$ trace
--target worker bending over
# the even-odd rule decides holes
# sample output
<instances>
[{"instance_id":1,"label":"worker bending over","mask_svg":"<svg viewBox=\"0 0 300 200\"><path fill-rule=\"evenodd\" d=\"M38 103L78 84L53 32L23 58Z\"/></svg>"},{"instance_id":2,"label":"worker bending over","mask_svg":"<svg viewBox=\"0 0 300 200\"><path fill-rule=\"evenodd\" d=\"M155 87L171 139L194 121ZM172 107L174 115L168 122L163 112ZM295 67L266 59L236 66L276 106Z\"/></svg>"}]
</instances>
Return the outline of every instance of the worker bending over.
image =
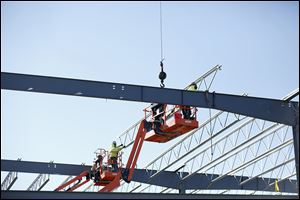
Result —
<instances>
[{"instance_id":1,"label":"worker bending over","mask_svg":"<svg viewBox=\"0 0 300 200\"><path fill-rule=\"evenodd\" d=\"M183 106L182 109L182 113L184 117L184 119L189 119L193 120L194 119L191 115L191 107L189 106ZM193 83L190 84L187 90L190 91L197 91L197 84L193 82Z\"/></svg>"},{"instance_id":2,"label":"worker bending over","mask_svg":"<svg viewBox=\"0 0 300 200\"><path fill-rule=\"evenodd\" d=\"M117 172L118 170L118 162L117 164L118 153L124 148L123 144L122 144L117 147L116 142L117 141L113 141L112 146L110 150L110 159L112 163L112 170L113 172Z\"/></svg>"}]
</instances>

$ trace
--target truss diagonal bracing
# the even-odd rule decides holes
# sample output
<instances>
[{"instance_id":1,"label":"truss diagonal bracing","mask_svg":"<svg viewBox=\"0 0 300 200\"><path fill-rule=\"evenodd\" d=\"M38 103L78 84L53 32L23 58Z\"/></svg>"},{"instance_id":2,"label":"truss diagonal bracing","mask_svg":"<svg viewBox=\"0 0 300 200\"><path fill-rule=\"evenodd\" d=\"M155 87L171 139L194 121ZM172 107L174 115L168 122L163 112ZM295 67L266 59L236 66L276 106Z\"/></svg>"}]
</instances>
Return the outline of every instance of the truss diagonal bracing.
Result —
<instances>
[{"instance_id":1,"label":"truss diagonal bracing","mask_svg":"<svg viewBox=\"0 0 300 200\"><path fill-rule=\"evenodd\" d=\"M250 182L257 177L262 176L270 176L269 181L265 181L265 186L270 188L270 186L274 185L274 181L270 183L270 178L276 176L279 180L284 180L284 175L296 174L295 164L292 140L293 138L291 127L253 118L240 117L236 115L228 120L229 113L221 112L217 113L209 120L203 123L198 129L191 133L148 164L145 168L151 170L158 170L156 174L153 174L149 180L159 174L160 170L164 170L168 169L173 165L180 162L183 158L199 149L199 147L207 147L196 154L184 163L178 166L178 171L190 172L188 176L182 178L182 182L190 177L195 173L200 172L209 173L218 173L221 175L214 180L207 176L210 181L206 190L230 173L225 174L225 169L234 169L234 167L244 167L237 171L231 171L232 176L238 173L245 174L251 178L244 180L237 180L241 186L246 182ZM168 188L160 188L147 184L134 183L129 186L127 185L121 188L120 191L135 192L139 191L142 192L165 192ZM261 157L265 161L272 156L275 157L275 162L268 162L272 167L268 169L256 166L259 160L259 153L263 155L269 152L274 152L267 157ZM218 121L224 125L215 130L213 125L213 130L212 137L210 138L209 128L204 128L210 122L215 125L214 121ZM284 144L288 141L286 148L275 151L277 147L273 145L277 144ZM282 99L286 100L291 96L297 96L300 90L296 90ZM228 123L231 127L237 123L238 127L226 132ZM209 146L209 139L217 138L213 143L213 147ZM251 157L255 158L252 163L245 164ZM281 169L281 174L273 172L279 168ZM254 166L257 170L259 174L253 173ZM210 152L214 148L214 153L212 158ZM294 171L287 168L294 165ZM252 173L248 173L250 167L252 167ZM288 169L288 174L282 173ZM287 156L285 151L289 151ZM297 184L292 187L296 188ZM284 157L281 156L283 153Z\"/></svg>"}]
</instances>

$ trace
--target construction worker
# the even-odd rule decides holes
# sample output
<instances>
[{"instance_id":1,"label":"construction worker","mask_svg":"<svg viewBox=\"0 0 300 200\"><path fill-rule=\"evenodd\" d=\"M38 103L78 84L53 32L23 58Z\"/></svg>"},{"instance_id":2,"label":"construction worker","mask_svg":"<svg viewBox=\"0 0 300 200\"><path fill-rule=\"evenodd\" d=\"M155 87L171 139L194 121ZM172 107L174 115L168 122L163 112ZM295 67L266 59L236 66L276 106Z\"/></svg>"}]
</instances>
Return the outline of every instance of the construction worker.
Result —
<instances>
[{"instance_id":1,"label":"construction worker","mask_svg":"<svg viewBox=\"0 0 300 200\"><path fill-rule=\"evenodd\" d=\"M124 147L124 146L122 143L121 145L117 147L116 142L117 141L113 141L112 146L110 150L110 159L112 163L112 170L113 172L117 172L118 170L118 164L117 162L118 154Z\"/></svg>"},{"instance_id":2,"label":"construction worker","mask_svg":"<svg viewBox=\"0 0 300 200\"><path fill-rule=\"evenodd\" d=\"M152 113L154 117L153 125L153 129L159 134L161 132L159 127L164 123L164 122L163 118L162 118L164 114L164 110L166 105L164 104L159 103L157 104L151 104L151 107Z\"/></svg>"},{"instance_id":3,"label":"construction worker","mask_svg":"<svg viewBox=\"0 0 300 200\"><path fill-rule=\"evenodd\" d=\"M100 183L100 168L102 163L103 157L100 155L98 155L97 158L92 167L92 173L94 176L95 177L94 182L98 183L99 181Z\"/></svg>"},{"instance_id":4,"label":"construction worker","mask_svg":"<svg viewBox=\"0 0 300 200\"><path fill-rule=\"evenodd\" d=\"M191 107L189 106L183 106L182 109L182 113L184 117L184 119L194 119L191 115ZM187 90L190 91L197 91L197 84L194 82L192 82L189 86Z\"/></svg>"}]
</instances>

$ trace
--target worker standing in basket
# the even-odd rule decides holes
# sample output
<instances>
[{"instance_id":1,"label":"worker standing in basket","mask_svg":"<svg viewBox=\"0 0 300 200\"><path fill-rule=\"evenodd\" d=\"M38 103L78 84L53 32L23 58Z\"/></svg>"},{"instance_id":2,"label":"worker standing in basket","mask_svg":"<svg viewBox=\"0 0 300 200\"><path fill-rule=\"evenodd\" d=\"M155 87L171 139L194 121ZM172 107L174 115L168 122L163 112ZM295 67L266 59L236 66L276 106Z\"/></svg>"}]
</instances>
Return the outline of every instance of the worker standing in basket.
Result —
<instances>
[{"instance_id":1,"label":"worker standing in basket","mask_svg":"<svg viewBox=\"0 0 300 200\"><path fill-rule=\"evenodd\" d=\"M100 182L100 168L102 164L103 157L100 155L98 155L96 160L93 165L91 170L92 172L92 174L94 177L95 178L94 181L96 183Z\"/></svg>"},{"instance_id":2,"label":"worker standing in basket","mask_svg":"<svg viewBox=\"0 0 300 200\"><path fill-rule=\"evenodd\" d=\"M157 103L155 104L151 104L151 108L154 121L153 122L153 130L155 130L157 134L160 134L161 130L160 132L160 126L164 124L163 115L164 115L164 111L166 106L165 104Z\"/></svg>"},{"instance_id":3,"label":"worker standing in basket","mask_svg":"<svg viewBox=\"0 0 300 200\"><path fill-rule=\"evenodd\" d=\"M118 157L118 154L124 147L122 143L121 145L117 147L116 142L117 141L113 141L112 146L110 150L110 159L112 163L112 170L113 172L117 172L118 170L118 165L117 161Z\"/></svg>"},{"instance_id":4,"label":"worker standing in basket","mask_svg":"<svg viewBox=\"0 0 300 200\"><path fill-rule=\"evenodd\" d=\"M193 117L191 115L191 107L189 106L183 106L182 109L182 113L184 117L184 119L193 119ZM190 91L197 91L197 84L194 82L192 82L189 86L187 90Z\"/></svg>"}]
</instances>

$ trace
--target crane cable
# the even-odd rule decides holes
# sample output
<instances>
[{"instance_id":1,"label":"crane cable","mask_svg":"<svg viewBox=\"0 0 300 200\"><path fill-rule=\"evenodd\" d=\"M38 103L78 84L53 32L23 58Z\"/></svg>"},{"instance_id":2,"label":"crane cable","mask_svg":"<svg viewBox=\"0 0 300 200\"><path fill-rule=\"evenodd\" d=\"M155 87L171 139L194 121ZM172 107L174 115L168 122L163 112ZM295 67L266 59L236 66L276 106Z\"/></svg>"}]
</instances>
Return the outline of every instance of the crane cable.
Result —
<instances>
[{"instance_id":1,"label":"crane cable","mask_svg":"<svg viewBox=\"0 0 300 200\"><path fill-rule=\"evenodd\" d=\"M162 9L161 0L160 2L160 39L161 39L160 41L161 45L160 43L161 51L161 59L160 63L161 71L159 74L159 78L161 81L160 87L163 88L165 87L164 83L164 79L166 79L167 75L163 70L163 59L164 61L163 54L163 40L162 25Z\"/></svg>"}]
</instances>

